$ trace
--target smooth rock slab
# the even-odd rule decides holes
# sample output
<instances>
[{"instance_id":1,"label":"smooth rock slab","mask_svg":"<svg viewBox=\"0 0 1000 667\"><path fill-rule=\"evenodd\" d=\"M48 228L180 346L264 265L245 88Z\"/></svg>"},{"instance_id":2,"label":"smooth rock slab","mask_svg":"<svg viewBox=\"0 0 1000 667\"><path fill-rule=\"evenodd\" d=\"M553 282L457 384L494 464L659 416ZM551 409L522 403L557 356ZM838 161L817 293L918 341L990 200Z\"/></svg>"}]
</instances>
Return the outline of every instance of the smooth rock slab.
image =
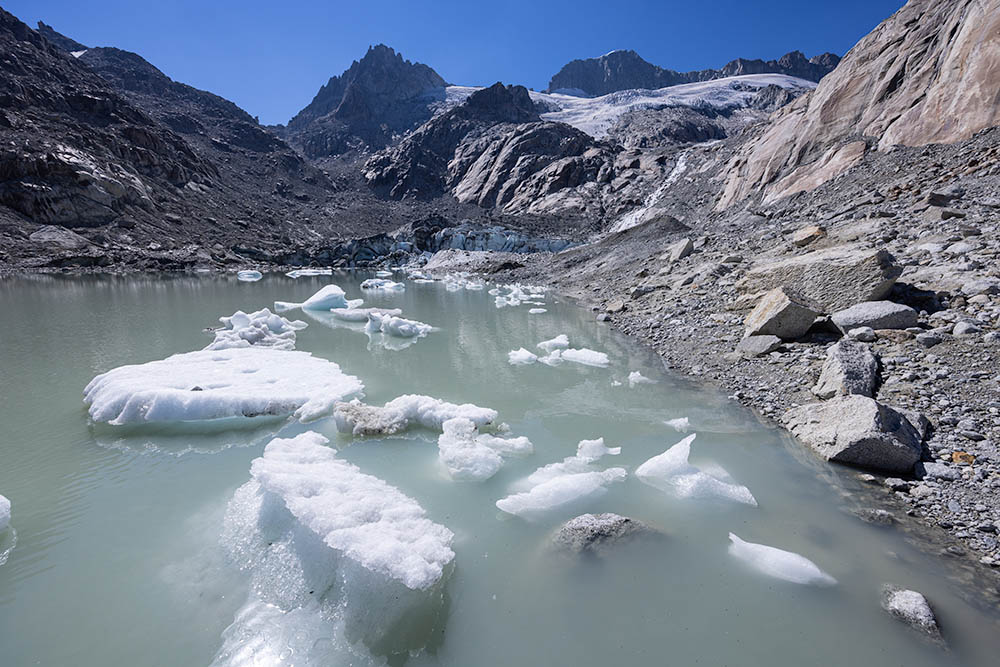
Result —
<instances>
[{"instance_id":1,"label":"smooth rock slab","mask_svg":"<svg viewBox=\"0 0 1000 667\"><path fill-rule=\"evenodd\" d=\"M764 295L744 321L747 336L771 335L786 340L794 340L805 334L820 314L819 307L801 296L783 288L775 288Z\"/></svg>"},{"instance_id":2,"label":"smooth rock slab","mask_svg":"<svg viewBox=\"0 0 1000 667\"><path fill-rule=\"evenodd\" d=\"M613 513L592 514L588 513L576 517L568 521L558 528L551 538L552 547L565 552L576 554L588 553L601 555L618 545L639 537L658 535L659 532L642 522Z\"/></svg>"},{"instance_id":3,"label":"smooth rock slab","mask_svg":"<svg viewBox=\"0 0 1000 667\"><path fill-rule=\"evenodd\" d=\"M869 301L856 304L850 307L832 314L831 319L838 328L845 333L853 329L861 327L869 327L873 329L904 329L917 325L918 315L914 309L908 306L888 301Z\"/></svg>"},{"instance_id":4,"label":"smooth rock slab","mask_svg":"<svg viewBox=\"0 0 1000 667\"><path fill-rule=\"evenodd\" d=\"M887 584L882 587L881 598L881 607L895 618L905 623L934 641L941 642L942 638L936 618L932 609L924 596L917 591L902 589L891 584Z\"/></svg>"},{"instance_id":5,"label":"smooth rock slab","mask_svg":"<svg viewBox=\"0 0 1000 667\"><path fill-rule=\"evenodd\" d=\"M879 379L878 360L867 344L844 339L830 347L817 384L812 389L812 393L823 399L828 399L838 395L847 395L856 394L873 398Z\"/></svg>"},{"instance_id":6,"label":"smooth rock slab","mask_svg":"<svg viewBox=\"0 0 1000 667\"><path fill-rule=\"evenodd\" d=\"M826 460L866 468L908 474L920 458L922 438L920 432L903 413L863 395L837 396L827 401L793 408L784 414L784 422L792 433Z\"/></svg>"}]
</instances>

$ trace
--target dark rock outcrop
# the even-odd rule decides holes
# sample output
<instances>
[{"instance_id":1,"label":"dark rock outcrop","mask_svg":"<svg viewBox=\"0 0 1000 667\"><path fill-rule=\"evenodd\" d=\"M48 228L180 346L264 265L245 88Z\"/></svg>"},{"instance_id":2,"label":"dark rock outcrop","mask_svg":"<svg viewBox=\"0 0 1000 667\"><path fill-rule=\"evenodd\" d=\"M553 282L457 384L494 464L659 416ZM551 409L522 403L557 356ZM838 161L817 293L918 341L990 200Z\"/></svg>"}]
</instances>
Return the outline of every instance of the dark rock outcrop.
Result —
<instances>
[{"instance_id":1,"label":"dark rock outcrop","mask_svg":"<svg viewBox=\"0 0 1000 667\"><path fill-rule=\"evenodd\" d=\"M656 89L669 86L740 75L770 73L784 74L817 82L836 67L840 58L833 54L826 53L807 60L801 52L793 51L776 60L769 61L741 59L733 60L719 70L709 69L682 73L653 65L640 57L634 50L617 50L597 58L574 60L563 67L550 81L548 91L576 90L588 95L597 96L628 89Z\"/></svg>"}]
</instances>

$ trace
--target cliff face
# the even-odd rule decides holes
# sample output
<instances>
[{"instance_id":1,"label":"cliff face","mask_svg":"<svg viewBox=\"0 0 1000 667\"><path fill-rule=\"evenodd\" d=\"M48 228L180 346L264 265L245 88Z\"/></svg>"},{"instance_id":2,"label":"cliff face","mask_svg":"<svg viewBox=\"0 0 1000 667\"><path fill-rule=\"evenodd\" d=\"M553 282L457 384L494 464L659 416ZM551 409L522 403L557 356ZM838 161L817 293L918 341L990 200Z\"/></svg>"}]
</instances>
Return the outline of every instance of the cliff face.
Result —
<instances>
[{"instance_id":1,"label":"cliff face","mask_svg":"<svg viewBox=\"0 0 1000 667\"><path fill-rule=\"evenodd\" d=\"M855 165L869 149L882 150L894 145L918 146L933 143L950 143L967 139L982 129L1000 124L1000 0L912 0L858 43L816 90L777 112L763 134L748 143L727 167L725 189L718 206L723 209L762 190L766 201L816 187Z\"/></svg>"},{"instance_id":2,"label":"cliff face","mask_svg":"<svg viewBox=\"0 0 1000 667\"><path fill-rule=\"evenodd\" d=\"M808 59L800 52L794 51L784 55L779 60L741 59L733 60L722 68L682 72L661 68L646 61L633 51L617 50L599 57L572 61L566 65L550 80L548 91L563 90L580 90L589 95L598 96L622 90L635 89L657 89L669 86L740 75L772 73L783 74L817 82L836 67L840 59L836 55L827 53Z\"/></svg>"}]
</instances>

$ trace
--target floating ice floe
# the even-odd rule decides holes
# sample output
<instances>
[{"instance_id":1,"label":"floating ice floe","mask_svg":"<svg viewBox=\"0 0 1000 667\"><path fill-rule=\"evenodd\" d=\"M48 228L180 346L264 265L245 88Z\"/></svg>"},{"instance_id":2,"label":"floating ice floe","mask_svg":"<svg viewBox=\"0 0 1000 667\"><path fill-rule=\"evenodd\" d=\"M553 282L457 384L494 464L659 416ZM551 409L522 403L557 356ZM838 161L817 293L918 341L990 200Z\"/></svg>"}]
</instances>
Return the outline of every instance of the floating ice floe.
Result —
<instances>
[{"instance_id":1,"label":"floating ice floe","mask_svg":"<svg viewBox=\"0 0 1000 667\"><path fill-rule=\"evenodd\" d=\"M578 349L570 348L561 351L560 359L564 361L569 361L585 365L600 367L605 367L610 363L607 354L586 348L580 348Z\"/></svg>"},{"instance_id":2,"label":"floating ice floe","mask_svg":"<svg viewBox=\"0 0 1000 667\"><path fill-rule=\"evenodd\" d=\"M4 496L0 494L0 532L4 532L9 525L11 518L11 502Z\"/></svg>"},{"instance_id":3,"label":"floating ice floe","mask_svg":"<svg viewBox=\"0 0 1000 667\"><path fill-rule=\"evenodd\" d=\"M368 312L368 322L365 329L367 333L381 333L386 335L404 338L410 338L423 337L434 330L433 326L417 321L391 315L387 315L376 312Z\"/></svg>"},{"instance_id":4,"label":"floating ice floe","mask_svg":"<svg viewBox=\"0 0 1000 667\"><path fill-rule=\"evenodd\" d=\"M361 290L375 290L389 292L396 292L405 290L405 284L382 278L372 278L362 282L360 286Z\"/></svg>"},{"instance_id":5,"label":"floating ice floe","mask_svg":"<svg viewBox=\"0 0 1000 667\"><path fill-rule=\"evenodd\" d=\"M528 310L529 314L542 314L547 312L547 309L543 308L532 308Z\"/></svg>"},{"instance_id":6,"label":"floating ice floe","mask_svg":"<svg viewBox=\"0 0 1000 667\"><path fill-rule=\"evenodd\" d=\"M300 269L296 269L288 272L285 275L291 278L332 275L333 270L329 268L304 268Z\"/></svg>"},{"instance_id":7,"label":"floating ice floe","mask_svg":"<svg viewBox=\"0 0 1000 667\"><path fill-rule=\"evenodd\" d=\"M642 482L661 490L671 492L681 498L720 498L754 506L757 506L757 502L747 487L732 482L721 468L716 467L714 476L688 463L691 444L697 436L693 433L661 454L651 458L637 468L634 473Z\"/></svg>"},{"instance_id":8,"label":"floating ice floe","mask_svg":"<svg viewBox=\"0 0 1000 667\"><path fill-rule=\"evenodd\" d=\"M511 365L529 365L538 361L538 356L522 347L517 350L511 351L508 354L508 360Z\"/></svg>"},{"instance_id":9,"label":"floating ice floe","mask_svg":"<svg viewBox=\"0 0 1000 667\"><path fill-rule=\"evenodd\" d=\"M369 319L369 314L376 314L383 317L392 317L402 315L402 309L364 308L344 308L331 310L331 318L347 322L356 322L367 323Z\"/></svg>"},{"instance_id":10,"label":"floating ice floe","mask_svg":"<svg viewBox=\"0 0 1000 667\"><path fill-rule=\"evenodd\" d=\"M569 342L567 334L560 334L554 338L538 343L537 347L548 353L550 353L555 350L561 350L569 347Z\"/></svg>"},{"instance_id":11,"label":"floating ice floe","mask_svg":"<svg viewBox=\"0 0 1000 667\"><path fill-rule=\"evenodd\" d=\"M215 331L215 340L204 349L209 350L217 350L252 347L268 347L280 350L293 350L296 342L296 331L306 328L307 324L301 321L290 321L265 309L248 314L242 311L237 311L231 316L219 318L224 326Z\"/></svg>"},{"instance_id":12,"label":"floating ice floe","mask_svg":"<svg viewBox=\"0 0 1000 667\"><path fill-rule=\"evenodd\" d=\"M823 571L813 562L799 554L760 544L746 542L734 534L729 532L730 545L729 553L765 575L794 583L827 586L835 585L838 581Z\"/></svg>"},{"instance_id":13,"label":"floating ice floe","mask_svg":"<svg viewBox=\"0 0 1000 667\"><path fill-rule=\"evenodd\" d=\"M254 282L260 280L263 276L260 271L252 270L242 270L237 272L237 280L245 282Z\"/></svg>"},{"instance_id":14,"label":"floating ice floe","mask_svg":"<svg viewBox=\"0 0 1000 667\"><path fill-rule=\"evenodd\" d=\"M489 294L495 296L495 304L497 308L510 307L519 306L526 302L535 304L544 303L546 288L537 286L523 285L517 283L513 284L502 285L490 290Z\"/></svg>"},{"instance_id":15,"label":"floating ice floe","mask_svg":"<svg viewBox=\"0 0 1000 667\"><path fill-rule=\"evenodd\" d=\"M494 423L498 417L497 411L470 404L455 404L428 396L411 394L399 396L380 407L368 405L356 400L337 404L332 412L338 431L355 435L390 435L401 432L413 424L436 430L442 430L444 422L457 418L467 419L479 428Z\"/></svg>"},{"instance_id":16,"label":"floating ice floe","mask_svg":"<svg viewBox=\"0 0 1000 667\"><path fill-rule=\"evenodd\" d=\"M479 291L485 289L485 284L481 279L472 278L466 273L448 273L442 279L447 291L455 291L466 290Z\"/></svg>"},{"instance_id":17,"label":"floating ice floe","mask_svg":"<svg viewBox=\"0 0 1000 667\"><path fill-rule=\"evenodd\" d=\"M479 434L475 424L467 418L459 417L445 421L442 426L443 431L438 440L439 458L446 468L452 478L457 480L482 481L488 479L497 473L503 465L503 457L529 455L533 449L529 440L525 437L513 438L503 438L488 434Z\"/></svg>"},{"instance_id":18,"label":"floating ice floe","mask_svg":"<svg viewBox=\"0 0 1000 667\"><path fill-rule=\"evenodd\" d=\"M363 643L374 655L403 656L422 648L440 627L444 610L444 583L453 568L452 531L430 520L417 502L394 487L339 458L322 435L308 431L291 439L273 439L251 466L251 480L237 490L227 509L222 540L234 562L250 574L251 599L245 610L269 611L258 607L258 601L279 609L282 615L265 614L276 623L287 614L309 613L303 621L322 616L343 623L343 636L350 644ZM232 631L246 631L230 645L228 653L244 650L251 655L221 664L245 664L252 661L254 651L271 645L261 634L238 617ZM306 662L306 654L295 660ZM331 633L340 629L328 626Z\"/></svg>"},{"instance_id":19,"label":"floating ice floe","mask_svg":"<svg viewBox=\"0 0 1000 667\"><path fill-rule=\"evenodd\" d=\"M536 355L522 348L508 353L509 364L518 365L527 365L537 361L550 366L557 366L567 361L590 366L605 367L609 364L609 357L604 353L584 348L575 349L569 347L568 338L564 333L552 339L540 342L537 347L548 353L541 356Z\"/></svg>"},{"instance_id":20,"label":"floating ice floe","mask_svg":"<svg viewBox=\"0 0 1000 667\"><path fill-rule=\"evenodd\" d=\"M275 301L274 306L276 312L284 312L297 308L301 308L305 310L325 310L347 308L358 308L364 300L347 300L345 293L339 286L331 284L325 286L315 293L304 302L300 303L295 302Z\"/></svg>"},{"instance_id":21,"label":"floating ice floe","mask_svg":"<svg viewBox=\"0 0 1000 667\"><path fill-rule=\"evenodd\" d=\"M627 379L630 388L634 388L637 384L651 384L656 383L656 381L646 377L637 371L631 371Z\"/></svg>"},{"instance_id":22,"label":"floating ice floe","mask_svg":"<svg viewBox=\"0 0 1000 667\"><path fill-rule=\"evenodd\" d=\"M225 350L207 350L178 354L159 361L119 367L95 377L84 390L90 416L96 421L118 425L132 423L206 420L236 417L281 416L291 414L302 421L316 419L330 412L336 403L361 392L364 386L356 377L344 374L337 364L301 351L285 351L256 347Z\"/></svg>"},{"instance_id":23,"label":"floating ice floe","mask_svg":"<svg viewBox=\"0 0 1000 667\"><path fill-rule=\"evenodd\" d=\"M505 512L529 518L563 506L603 495L608 484L624 480L626 476L625 468L611 468L601 471L594 468L593 464L606 455L619 455L621 447L608 448L602 438L594 440L582 440L578 445L576 454L561 461L540 467L516 487L524 490L497 501L496 506Z\"/></svg>"},{"instance_id":24,"label":"floating ice floe","mask_svg":"<svg viewBox=\"0 0 1000 667\"><path fill-rule=\"evenodd\" d=\"M681 417L663 421L665 425L669 426L679 432L685 432L689 430L690 426L690 420L686 417Z\"/></svg>"},{"instance_id":25,"label":"floating ice floe","mask_svg":"<svg viewBox=\"0 0 1000 667\"><path fill-rule=\"evenodd\" d=\"M431 277L431 276L425 273L418 269L407 269L406 272L407 278L416 281L435 282Z\"/></svg>"},{"instance_id":26,"label":"floating ice floe","mask_svg":"<svg viewBox=\"0 0 1000 667\"><path fill-rule=\"evenodd\" d=\"M380 270L375 272L375 277L380 278L388 278L393 275L392 271L384 270Z\"/></svg>"}]
</instances>

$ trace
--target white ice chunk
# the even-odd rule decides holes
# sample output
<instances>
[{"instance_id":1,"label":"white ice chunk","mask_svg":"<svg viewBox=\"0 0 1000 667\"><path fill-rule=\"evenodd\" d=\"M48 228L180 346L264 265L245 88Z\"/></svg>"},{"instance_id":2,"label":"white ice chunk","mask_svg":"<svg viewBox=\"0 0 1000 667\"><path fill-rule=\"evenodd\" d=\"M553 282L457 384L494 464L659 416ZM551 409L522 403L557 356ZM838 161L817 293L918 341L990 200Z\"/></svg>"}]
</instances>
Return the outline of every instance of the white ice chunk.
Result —
<instances>
[{"instance_id":1,"label":"white ice chunk","mask_svg":"<svg viewBox=\"0 0 1000 667\"><path fill-rule=\"evenodd\" d=\"M9 526L11 518L11 502L4 496L0 494L0 532L4 531Z\"/></svg>"},{"instance_id":2,"label":"white ice chunk","mask_svg":"<svg viewBox=\"0 0 1000 667\"><path fill-rule=\"evenodd\" d=\"M561 360L570 361L585 365L600 367L606 367L609 363L609 357L604 353L585 348L575 349L570 348L561 351Z\"/></svg>"},{"instance_id":3,"label":"white ice chunk","mask_svg":"<svg viewBox=\"0 0 1000 667\"><path fill-rule=\"evenodd\" d=\"M554 367L559 365L563 362L561 357L563 350L556 349L545 355L538 358L538 362Z\"/></svg>"},{"instance_id":4,"label":"white ice chunk","mask_svg":"<svg viewBox=\"0 0 1000 667\"><path fill-rule=\"evenodd\" d=\"M833 577L823 571L815 564L805 557L795 553L764 545L746 542L734 534L729 532L730 545L728 553L748 564L765 575L799 584L808 584L826 586L831 586L837 583Z\"/></svg>"},{"instance_id":5,"label":"white ice chunk","mask_svg":"<svg viewBox=\"0 0 1000 667\"><path fill-rule=\"evenodd\" d=\"M637 384L654 384L656 381L646 377L637 371L631 371L628 377L628 383L630 388L634 388Z\"/></svg>"},{"instance_id":6,"label":"white ice chunk","mask_svg":"<svg viewBox=\"0 0 1000 667\"><path fill-rule=\"evenodd\" d=\"M686 417L681 417L663 421L664 424L669 426L679 432L685 432L689 430L690 426L690 420Z\"/></svg>"},{"instance_id":7,"label":"white ice chunk","mask_svg":"<svg viewBox=\"0 0 1000 667\"><path fill-rule=\"evenodd\" d=\"M326 275L332 275L333 270L329 268L301 268L303 269L298 269L287 272L285 275L292 278L306 277Z\"/></svg>"},{"instance_id":8,"label":"white ice chunk","mask_svg":"<svg viewBox=\"0 0 1000 667\"><path fill-rule=\"evenodd\" d=\"M454 480L482 481L488 479L497 473L503 465L502 457L491 448L477 441L477 433L475 424L466 418L455 418L444 422L443 431L438 440L439 457Z\"/></svg>"},{"instance_id":9,"label":"white ice chunk","mask_svg":"<svg viewBox=\"0 0 1000 667\"><path fill-rule=\"evenodd\" d=\"M574 503L599 497L605 493L609 484L626 479L626 471L622 468L611 468L606 470L560 475L533 487L527 492L510 495L496 502L496 506L504 512L524 517L529 517Z\"/></svg>"},{"instance_id":10,"label":"white ice chunk","mask_svg":"<svg viewBox=\"0 0 1000 667\"><path fill-rule=\"evenodd\" d=\"M375 313L384 316L398 316L402 314L402 309L363 308L352 308L335 309L331 310L332 318L347 322L367 322L369 318L369 313Z\"/></svg>"},{"instance_id":11,"label":"white ice chunk","mask_svg":"<svg viewBox=\"0 0 1000 667\"><path fill-rule=\"evenodd\" d=\"M375 271L375 277L380 278L388 278L393 275L392 271L383 270Z\"/></svg>"},{"instance_id":12,"label":"white ice chunk","mask_svg":"<svg viewBox=\"0 0 1000 667\"><path fill-rule=\"evenodd\" d=\"M219 318L224 327L215 331L215 340L204 349L209 350L217 350L252 347L268 347L281 350L293 350L296 342L296 331L305 328L307 324L301 321L290 321L265 309L248 314L242 311L237 311L231 316Z\"/></svg>"},{"instance_id":13,"label":"white ice chunk","mask_svg":"<svg viewBox=\"0 0 1000 667\"><path fill-rule=\"evenodd\" d=\"M652 457L637 468L634 473L641 481L658 489L671 492L681 498L720 498L754 506L758 504L747 487L713 476L689 463L690 447L697 435L692 434L659 455Z\"/></svg>"},{"instance_id":14,"label":"white ice chunk","mask_svg":"<svg viewBox=\"0 0 1000 667\"><path fill-rule=\"evenodd\" d=\"M392 315L382 314L378 312L369 312L365 331L369 333L381 333L391 336L406 338L423 337L435 330L433 326L415 320L411 320Z\"/></svg>"},{"instance_id":15,"label":"white ice chunk","mask_svg":"<svg viewBox=\"0 0 1000 667\"><path fill-rule=\"evenodd\" d=\"M405 290L405 284L382 278L372 278L362 282L360 286L361 290L375 290L389 292L396 292Z\"/></svg>"},{"instance_id":16,"label":"white ice chunk","mask_svg":"<svg viewBox=\"0 0 1000 667\"><path fill-rule=\"evenodd\" d=\"M318 418L330 411L336 403L362 391L363 385L356 377L344 374L338 365L305 352L249 347L217 351L207 350L174 355L166 359L143 364L122 366L97 376L85 387L85 401L94 420L114 424L198 420L292 414L303 422Z\"/></svg>"},{"instance_id":17,"label":"white ice chunk","mask_svg":"<svg viewBox=\"0 0 1000 667\"><path fill-rule=\"evenodd\" d=\"M562 350L569 347L569 342L567 334L561 334L552 339L538 343L537 347L548 353L550 353L555 350Z\"/></svg>"},{"instance_id":18,"label":"white ice chunk","mask_svg":"<svg viewBox=\"0 0 1000 667\"><path fill-rule=\"evenodd\" d=\"M533 453L533 445L529 439L525 436L513 437L499 437L488 433L484 433L477 436L477 442L486 446L499 454L503 457L520 457L529 455Z\"/></svg>"},{"instance_id":19,"label":"white ice chunk","mask_svg":"<svg viewBox=\"0 0 1000 667\"><path fill-rule=\"evenodd\" d=\"M538 356L523 348L508 352L508 360L511 365L529 365L538 361Z\"/></svg>"},{"instance_id":20,"label":"white ice chunk","mask_svg":"<svg viewBox=\"0 0 1000 667\"><path fill-rule=\"evenodd\" d=\"M261 271L251 270L242 270L237 272L237 278L239 281L250 282L254 282L259 280L263 277Z\"/></svg>"},{"instance_id":21,"label":"white ice chunk","mask_svg":"<svg viewBox=\"0 0 1000 667\"><path fill-rule=\"evenodd\" d=\"M323 310L327 310L337 308L347 308L348 304L345 296L345 292L339 286L331 284L325 286L310 297L302 304L302 309Z\"/></svg>"},{"instance_id":22,"label":"white ice chunk","mask_svg":"<svg viewBox=\"0 0 1000 667\"><path fill-rule=\"evenodd\" d=\"M542 314L547 312L547 309L543 308L532 308L528 310L529 314Z\"/></svg>"},{"instance_id":23,"label":"white ice chunk","mask_svg":"<svg viewBox=\"0 0 1000 667\"><path fill-rule=\"evenodd\" d=\"M336 458L335 451L326 446L327 438L315 432L307 432L290 439L276 438L267 445L262 456L251 463L251 475L262 492L274 494L301 524L322 538L326 545L367 569L399 581L411 589L427 589L441 579L445 568L453 559L451 531L429 520L424 510L413 500L378 478L362 473L356 466Z\"/></svg>"},{"instance_id":24,"label":"white ice chunk","mask_svg":"<svg viewBox=\"0 0 1000 667\"><path fill-rule=\"evenodd\" d=\"M610 448L605 446L603 438L593 440L582 440L578 443L577 452L574 456L567 457L560 461L540 467L530 474L522 486L532 487L563 475L587 472L595 470L591 464L595 463L606 455L620 455L621 447Z\"/></svg>"},{"instance_id":25,"label":"white ice chunk","mask_svg":"<svg viewBox=\"0 0 1000 667\"><path fill-rule=\"evenodd\" d=\"M336 405L333 415L338 431L355 435L391 435L402 431L412 424L417 424L426 428L441 430L445 421L461 417L469 420L477 427L482 427L492 423L498 418L498 413L494 410L469 404L458 405L428 396L411 394L400 396L388 402L383 407L366 405L357 400Z\"/></svg>"}]
</instances>

